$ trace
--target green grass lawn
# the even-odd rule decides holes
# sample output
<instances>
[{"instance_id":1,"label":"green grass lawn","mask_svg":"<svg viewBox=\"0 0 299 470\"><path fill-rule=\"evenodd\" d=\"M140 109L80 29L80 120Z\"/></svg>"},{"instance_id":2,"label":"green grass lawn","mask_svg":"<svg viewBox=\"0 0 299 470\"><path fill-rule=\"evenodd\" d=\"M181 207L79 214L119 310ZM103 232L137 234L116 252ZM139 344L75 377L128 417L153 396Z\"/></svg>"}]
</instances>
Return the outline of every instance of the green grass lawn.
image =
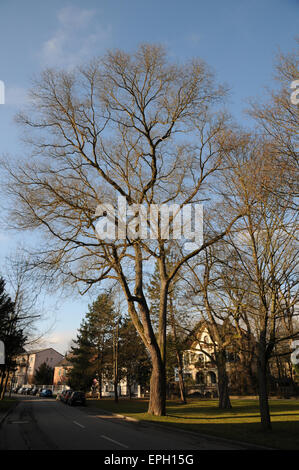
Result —
<instances>
[{"instance_id":1,"label":"green grass lawn","mask_svg":"<svg viewBox=\"0 0 299 470\"><path fill-rule=\"evenodd\" d=\"M232 410L219 410L217 400L207 400L189 399L186 406L174 401L167 401L167 416L161 417L150 416L146 413L148 405L147 400L132 400L120 399L118 404L111 399L104 399L100 400L88 400L88 405L142 420L157 422L162 425L166 424L175 428L217 436L260 445L277 449L299 449L299 400L270 400L271 418L273 428L271 432L262 432L258 407L258 401L254 399L232 399Z\"/></svg>"}]
</instances>

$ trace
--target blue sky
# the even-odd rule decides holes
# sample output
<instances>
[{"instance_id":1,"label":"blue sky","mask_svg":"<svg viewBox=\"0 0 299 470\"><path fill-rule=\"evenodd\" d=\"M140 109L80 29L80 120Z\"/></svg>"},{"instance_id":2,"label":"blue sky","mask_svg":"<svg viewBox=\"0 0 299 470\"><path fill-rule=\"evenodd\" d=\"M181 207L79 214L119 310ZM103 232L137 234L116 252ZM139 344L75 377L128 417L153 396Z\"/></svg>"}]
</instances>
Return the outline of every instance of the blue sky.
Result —
<instances>
[{"instance_id":1,"label":"blue sky","mask_svg":"<svg viewBox=\"0 0 299 470\"><path fill-rule=\"evenodd\" d=\"M265 87L273 87L273 66L275 55L278 51L287 52L294 49L298 28L299 0L183 0L111 0L59 1L43 2L35 0L0 0L0 80L4 81L6 88L6 104L0 106L0 154L17 154L23 159L23 149L19 139L19 131L13 122L13 117L26 101L26 91L30 85L31 78L46 66L72 67L111 48L121 48L132 52L141 42L154 42L162 44L167 48L170 58L181 61L191 57L201 57L212 67L219 81L228 85L231 90L229 108L238 121L246 122L242 112L246 106L246 100L250 97L263 95ZM74 298L49 307L49 316L55 310L55 327L47 337L48 344L63 352L80 323L90 299ZM2 260L24 239L24 235L9 234L0 228L0 259ZM5 201L2 196L0 208L5 210Z\"/></svg>"}]
</instances>

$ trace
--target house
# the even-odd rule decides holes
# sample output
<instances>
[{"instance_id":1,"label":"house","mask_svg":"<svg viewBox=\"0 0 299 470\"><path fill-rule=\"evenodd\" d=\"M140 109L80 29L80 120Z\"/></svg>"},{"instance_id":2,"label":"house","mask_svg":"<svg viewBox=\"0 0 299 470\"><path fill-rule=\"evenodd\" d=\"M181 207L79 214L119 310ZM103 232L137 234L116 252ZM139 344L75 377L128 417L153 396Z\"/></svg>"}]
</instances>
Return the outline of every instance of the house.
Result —
<instances>
[{"instance_id":1,"label":"house","mask_svg":"<svg viewBox=\"0 0 299 470\"><path fill-rule=\"evenodd\" d=\"M63 359L63 355L58 352L52 348L42 349L29 351L25 351L18 355L16 358L17 367L12 378L12 386L20 386L29 384L33 383L35 374L39 367L44 363L53 368Z\"/></svg>"},{"instance_id":2,"label":"house","mask_svg":"<svg viewBox=\"0 0 299 470\"><path fill-rule=\"evenodd\" d=\"M210 397L216 397L218 393L218 388L217 384L218 380L218 374L216 365L211 361L211 356L213 356L214 346L210 337L207 327L202 324L197 329L196 334L196 338L187 341L187 348L183 353L183 364L184 378L187 385L189 384L189 393L199 393L203 396Z\"/></svg>"},{"instance_id":3,"label":"house","mask_svg":"<svg viewBox=\"0 0 299 470\"><path fill-rule=\"evenodd\" d=\"M215 354L217 351L217 343L212 339L211 334L213 330L213 325L206 321L201 321L196 326L194 330L187 339L185 349L183 353L183 371L186 385L189 394L197 393L204 397L218 397L218 372L215 361ZM245 330L239 332L231 323L227 322L217 326L227 341L226 352L226 369L229 381L229 386L231 393L242 394L252 394L255 390L256 362L254 357L255 343L254 338L249 336Z\"/></svg>"},{"instance_id":4,"label":"house","mask_svg":"<svg viewBox=\"0 0 299 470\"><path fill-rule=\"evenodd\" d=\"M54 373L53 384L54 386L67 385L68 379L67 375L70 370L71 370L73 366L69 359L70 356L66 356L68 357L65 357L56 365L54 369Z\"/></svg>"},{"instance_id":5,"label":"house","mask_svg":"<svg viewBox=\"0 0 299 470\"><path fill-rule=\"evenodd\" d=\"M135 382L129 385L126 377L122 377L118 384L118 396L127 396L140 395L140 386ZM114 384L113 380L103 377L102 382L102 391L101 393L102 397L114 397ZM99 392L99 385L98 381L94 378L92 389L92 393L97 395Z\"/></svg>"}]
</instances>

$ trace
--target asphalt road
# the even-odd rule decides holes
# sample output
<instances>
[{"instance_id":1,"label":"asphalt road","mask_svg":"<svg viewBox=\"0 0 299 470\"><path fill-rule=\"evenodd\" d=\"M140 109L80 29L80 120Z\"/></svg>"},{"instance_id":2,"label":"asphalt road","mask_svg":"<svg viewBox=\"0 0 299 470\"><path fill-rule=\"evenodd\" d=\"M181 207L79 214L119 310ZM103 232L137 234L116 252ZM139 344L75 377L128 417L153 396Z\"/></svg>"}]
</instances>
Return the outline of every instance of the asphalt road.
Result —
<instances>
[{"instance_id":1,"label":"asphalt road","mask_svg":"<svg viewBox=\"0 0 299 470\"><path fill-rule=\"evenodd\" d=\"M195 436L191 434L170 431L148 424L133 423L107 415L98 410L80 407L71 407L53 399L24 396L2 423L0 429L0 450L7 450L150 450L233 450L242 449L242 446L225 443L209 437Z\"/></svg>"}]
</instances>

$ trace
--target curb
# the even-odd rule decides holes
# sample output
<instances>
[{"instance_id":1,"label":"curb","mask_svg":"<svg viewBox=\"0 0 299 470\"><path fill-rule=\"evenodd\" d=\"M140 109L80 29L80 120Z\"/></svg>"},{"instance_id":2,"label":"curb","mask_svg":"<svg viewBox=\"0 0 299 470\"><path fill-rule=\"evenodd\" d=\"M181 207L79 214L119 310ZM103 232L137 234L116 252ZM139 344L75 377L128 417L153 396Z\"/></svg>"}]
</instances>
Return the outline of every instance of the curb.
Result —
<instances>
[{"instance_id":1,"label":"curb","mask_svg":"<svg viewBox=\"0 0 299 470\"><path fill-rule=\"evenodd\" d=\"M172 432L189 434L194 437L197 437L205 439L212 439L216 441L222 442L227 444L236 445L244 448L239 450L267 450L271 451L276 450L280 450L272 448L246 442L234 440L216 436L209 434L198 433L193 431L190 431L183 429L180 430L163 424L162 423L149 421L141 420L124 415L118 414L105 410L100 409L102 413L123 419L126 421L133 422L137 424L143 425L154 426L152 427L158 426L161 430L161 428Z\"/></svg>"}]
</instances>

